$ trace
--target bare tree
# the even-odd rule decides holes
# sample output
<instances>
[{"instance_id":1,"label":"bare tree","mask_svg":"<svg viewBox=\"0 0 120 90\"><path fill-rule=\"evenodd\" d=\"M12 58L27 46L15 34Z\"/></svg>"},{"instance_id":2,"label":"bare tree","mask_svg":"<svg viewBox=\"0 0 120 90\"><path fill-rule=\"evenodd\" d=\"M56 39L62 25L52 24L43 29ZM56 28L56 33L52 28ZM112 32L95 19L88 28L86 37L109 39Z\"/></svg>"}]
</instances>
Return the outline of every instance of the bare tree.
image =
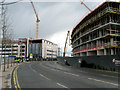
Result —
<instances>
[{"instance_id":1,"label":"bare tree","mask_svg":"<svg viewBox=\"0 0 120 90\"><path fill-rule=\"evenodd\" d=\"M1 15L2 29L2 52L1 56L4 55L4 67L3 71L5 71L6 57L6 46L11 43L11 42L13 38L12 36L13 36L11 31L12 29L11 28L11 24L9 22L9 18L7 16L7 6L2 5L1 8ZM9 61L8 64L9 66ZM4 2L3 1L3 3L4 3ZM3 54L3 52L4 52L4 53Z\"/></svg>"}]
</instances>

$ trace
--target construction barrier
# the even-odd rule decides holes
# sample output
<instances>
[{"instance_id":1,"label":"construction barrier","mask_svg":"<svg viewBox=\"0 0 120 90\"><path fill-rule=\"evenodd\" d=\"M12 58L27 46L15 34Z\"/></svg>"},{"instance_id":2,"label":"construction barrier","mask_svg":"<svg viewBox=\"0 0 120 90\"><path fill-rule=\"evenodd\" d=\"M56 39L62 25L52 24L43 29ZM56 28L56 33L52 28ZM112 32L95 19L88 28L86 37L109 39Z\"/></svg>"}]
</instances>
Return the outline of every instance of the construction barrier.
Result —
<instances>
[{"instance_id":1,"label":"construction barrier","mask_svg":"<svg viewBox=\"0 0 120 90\"><path fill-rule=\"evenodd\" d=\"M114 61L113 63L113 59L117 60L115 61L119 60L120 62L120 55L102 55L98 56L88 56L74 57L63 57L65 58L61 57L58 57L57 59L59 63L71 66L78 67L85 67L99 69L107 70L114 71L118 71L119 65L116 65Z\"/></svg>"}]
</instances>

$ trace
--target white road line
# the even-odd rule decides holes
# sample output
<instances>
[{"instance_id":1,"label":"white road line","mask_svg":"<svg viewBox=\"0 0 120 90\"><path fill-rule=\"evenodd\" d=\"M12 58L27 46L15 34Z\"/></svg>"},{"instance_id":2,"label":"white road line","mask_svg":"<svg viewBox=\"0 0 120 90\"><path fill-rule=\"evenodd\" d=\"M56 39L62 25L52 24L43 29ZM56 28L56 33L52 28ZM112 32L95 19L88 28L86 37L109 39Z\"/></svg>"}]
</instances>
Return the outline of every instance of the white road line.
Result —
<instances>
[{"instance_id":1,"label":"white road line","mask_svg":"<svg viewBox=\"0 0 120 90\"><path fill-rule=\"evenodd\" d=\"M116 76L111 76L103 74L101 75L103 76L108 77L119 78Z\"/></svg>"},{"instance_id":2,"label":"white road line","mask_svg":"<svg viewBox=\"0 0 120 90\"><path fill-rule=\"evenodd\" d=\"M42 66L45 68L49 69L53 71L61 71L56 69L51 69L48 67L41 65Z\"/></svg>"},{"instance_id":3,"label":"white road line","mask_svg":"<svg viewBox=\"0 0 120 90\"><path fill-rule=\"evenodd\" d=\"M41 74L38 74L48 80L51 80L45 76ZM38 72L34 70L31 66L30 64L30 67L35 73L39 73Z\"/></svg>"},{"instance_id":4,"label":"white road line","mask_svg":"<svg viewBox=\"0 0 120 90\"><path fill-rule=\"evenodd\" d=\"M54 69L50 69L54 71L60 71L55 69Z\"/></svg>"},{"instance_id":5,"label":"white road line","mask_svg":"<svg viewBox=\"0 0 120 90\"><path fill-rule=\"evenodd\" d=\"M37 71L34 70L31 66L30 64L29 66L32 70L33 71L36 73Z\"/></svg>"},{"instance_id":6,"label":"white road line","mask_svg":"<svg viewBox=\"0 0 120 90\"><path fill-rule=\"evenodd\" d=\"M71 75L76 76L78 77L79 75L71 73L65 72L63 73Z\"/></svg>"},{"instance_id":7,"label":"white road line","mask_svg":"<svg viewBox=\"0 0 120 90\"><path fill-rule=\"evenodd\" d=\"M45 78L45 79L50 80L50 79L45 76L41 74L39 75Z\"/></svg>"},{"instance_id":8,"label":"white road line","mask_svg":"<svg viewBox=\"0 0 120 90\"><path fill-rule=\"evenodd\" d=\"M92 80L105 83L117 86L119 85L117 84L105 81L92 78L87 78L90 80Z\"/></svg>"},{"instance_id":9,"label":"white road line","mask_svg":"<svg viewBox=\"0 0 120 90\"><path fill-rule=\"evenodd\" d=\"M51 69L45 66L41 65L41 66L45 68L49 69Z\"/></svg>"},{"instance_id":10,"label":"white road line","mask_svg":"<svg viewBox=\"0 0 120 90\"><path fill-rule=\"evenodd\" d=\"M31 69L35 72L37 72L33 69Z\"/></svg>"},{"instance_id":11,"label":"white road line","mask_svg":"<svg viewBox=\"0 0 120 90\"><path fill-rule=\"evenodd\" d=\"M59 83L56 84L64 88L69 88Z\"/></svg>"}]
</instances>

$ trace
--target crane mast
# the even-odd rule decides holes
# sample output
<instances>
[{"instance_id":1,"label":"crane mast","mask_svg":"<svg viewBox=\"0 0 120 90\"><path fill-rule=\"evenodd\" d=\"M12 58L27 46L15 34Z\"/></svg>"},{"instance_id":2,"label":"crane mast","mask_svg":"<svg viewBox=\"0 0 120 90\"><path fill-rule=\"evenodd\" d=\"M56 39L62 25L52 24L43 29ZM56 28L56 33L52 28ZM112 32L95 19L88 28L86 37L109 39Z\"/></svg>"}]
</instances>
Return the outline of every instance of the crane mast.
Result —
<instances>
[{"instance_id":1,"label":"crane mast","mask_svg":"<svg viewBox=\"0 0 120 90\"><path fill-rule=\"evenodd\" d=\"M36 11L33 3L32 0L30 0L31 4L35 14L37 19L36 22L36 39L38 39L38 35L39 25L40 19L39 21L38 15Z\"/></svg>"},{"instance_id":2,"label":"crane mast","mask_svg":"<svg viewBox=\"0 0 120 90\"><path fill-rule=\"evenodd\" d=\"M92 11L84 2L80 0L81 4L82 4L91 12Z\"/></svg>"},{"instance_id":3,"label":"crane mast","mask_svg":"<svg viewBox=\"0 0 120 90\"><path fill-rule=\"evenodd\" d=\"M67 41L69 36L69 46L71 44L70 41L71 40L70 37L70 31L68 31L66 39L64 48L63 57L65 57L66 47Z\"/></svg>"}]
</instances>

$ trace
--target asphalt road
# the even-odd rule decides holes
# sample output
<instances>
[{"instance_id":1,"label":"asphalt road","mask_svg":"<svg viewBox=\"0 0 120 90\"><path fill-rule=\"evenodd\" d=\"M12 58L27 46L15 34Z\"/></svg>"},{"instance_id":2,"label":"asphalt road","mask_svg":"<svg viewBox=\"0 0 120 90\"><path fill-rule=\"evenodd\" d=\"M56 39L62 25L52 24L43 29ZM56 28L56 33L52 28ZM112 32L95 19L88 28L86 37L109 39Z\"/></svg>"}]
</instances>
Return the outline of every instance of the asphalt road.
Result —
<instances>
[{"instance_id":1,"label":"asphalt road","mask_svg":"<svg viewBox=\"0 0 120 90\"><path fill-rule=\"evenodd\" d=\"M80 69L69 67L71 66L64 66L60 65L55 62L51 61L40 61L38 62L31 62L25 63L16 68L13 73L13 78L12 83L13 89L16 85L16 88L70 88L68 89L73 88L118 88L118 78L119 78L117 73L101 71L97 70L90 69L84 68L78 68Z\"/></svg>"}]
</instances>

